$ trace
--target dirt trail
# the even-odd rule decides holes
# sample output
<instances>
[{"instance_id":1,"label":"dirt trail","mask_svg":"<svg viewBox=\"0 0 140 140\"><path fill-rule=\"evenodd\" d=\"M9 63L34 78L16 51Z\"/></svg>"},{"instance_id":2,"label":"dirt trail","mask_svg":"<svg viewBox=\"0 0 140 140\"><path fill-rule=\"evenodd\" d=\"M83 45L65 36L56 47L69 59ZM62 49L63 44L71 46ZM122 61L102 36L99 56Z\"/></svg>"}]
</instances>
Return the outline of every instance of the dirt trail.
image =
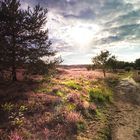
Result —
<instances>
[{"instance_id":1,"label":"dirt trail","mask_svg":"<svg viewBox=\"0 0 140 140\"><path fill-rule=\"evenodd\" d=\"M111 131L112 129L112 140L140 140L140 85L134 82L134 80L132 79L127 78L127 79L122 80L117 87L116 90L114 105L114 109L110 110L113 112L110 114L113 114L111 118L112 122L111 127L112 125Z\"/></svg>"}]
</instances>

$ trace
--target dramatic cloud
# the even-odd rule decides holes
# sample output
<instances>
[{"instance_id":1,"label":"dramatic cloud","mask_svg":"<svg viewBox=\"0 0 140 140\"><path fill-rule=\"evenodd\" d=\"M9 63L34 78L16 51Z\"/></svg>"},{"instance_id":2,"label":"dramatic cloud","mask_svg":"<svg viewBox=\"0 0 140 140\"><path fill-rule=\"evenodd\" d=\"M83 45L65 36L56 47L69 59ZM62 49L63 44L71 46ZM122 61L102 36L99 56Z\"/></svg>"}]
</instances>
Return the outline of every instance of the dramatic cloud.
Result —
<instances>
[{"instance_id":1,"label":"dramatic cloud","mask_svg":"<svg viewBox=\"0 0 140 140\"><path fill-rule=\"evenodd\" d=\"M40 0L22 0L22 7L25 8L29 6L27 5L33 6L36 4L40 3L43 7L47 7L49 11L48 14L48 22L45 28L49 28L49 36L53 43L53 47L58 50L58 54L62 55L65 64L91 63L91 57L97 54L100 50L105 49L110 50L113 54L117 55L120 60L124 60L133 61L140 56L140 4L139 0Z\"/></svg>"}]
</instances>

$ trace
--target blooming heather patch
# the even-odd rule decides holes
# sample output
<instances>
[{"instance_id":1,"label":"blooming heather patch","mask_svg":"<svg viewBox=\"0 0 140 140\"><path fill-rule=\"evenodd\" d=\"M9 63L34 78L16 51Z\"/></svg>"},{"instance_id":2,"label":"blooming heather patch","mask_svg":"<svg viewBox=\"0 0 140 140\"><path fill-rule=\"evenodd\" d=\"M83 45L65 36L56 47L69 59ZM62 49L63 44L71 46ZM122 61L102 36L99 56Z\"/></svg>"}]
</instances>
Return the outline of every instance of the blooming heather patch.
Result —
<instances>
[{"instance_id":1,"label":"blooming heather patch","mask_svg":"<svg viewBox=\"0 0 140 140\"><path fill-rule=\"evenodd\" d=\"M67 95L67 98L68 102L75 103L79 102L80 98L80 94L75 93L71 93Z\"/></svg>"},{"instance_id":2,"label":"blooming heather patch","mask_svg":"<svg viewBox=\"0 0 140 140\"><path fill-rule=\"evenodd\" d=\"M75 79L79 79L79 77L81 77L91 80L92 79L93 80L99 78L103 78L103 74L102 76L101 72L95 71L87 71L86 68L71 68L67 69L61 69L61 71L65 71L63 74L63 78L66 79L73 79L71 78Z\"/></svg>"},{"instance_id":3,"label":"blooming heather patch","mask_svg":"<svg viewBox=\"0 0 140 140\"><path fill-rule=\"evenodd\" d=\"M70 123L76 123L82 120L82 117L80 113L73 111L72 111L66 114L66 121Z\"/></svg>"},{"instance_id":4,"label":"blooming heather patch","mask_svg":"<svg viewBox=\"0 0 140 140\"><path fill-rule=\"evenodd\" d=\"M97 108L97 106L93 103L91 103L89 107L90 109L95 111Z\"/></svg>"},{"instance_id":5,"label":"blooming heather patch","mask_svg":"<svg viewBox=\"0 0 140 140\"><path fill-rule=\"evenodd\" d=\"M43 133L45 137L45 140L49 140L50 134L50 130L48 128L44 128L44 129Z\"/></svg>"},{"instance_id":6,"label":"blooming heather patch","mask_svg":"<svg viewBox=\"0 0 140 140\"><path fill-rule=\"evenodd\" d=\"M11 140L23 140L23 137L18 134L19 133L15 131L10 133L9 138Z\"/></svg>"}]
</instances>

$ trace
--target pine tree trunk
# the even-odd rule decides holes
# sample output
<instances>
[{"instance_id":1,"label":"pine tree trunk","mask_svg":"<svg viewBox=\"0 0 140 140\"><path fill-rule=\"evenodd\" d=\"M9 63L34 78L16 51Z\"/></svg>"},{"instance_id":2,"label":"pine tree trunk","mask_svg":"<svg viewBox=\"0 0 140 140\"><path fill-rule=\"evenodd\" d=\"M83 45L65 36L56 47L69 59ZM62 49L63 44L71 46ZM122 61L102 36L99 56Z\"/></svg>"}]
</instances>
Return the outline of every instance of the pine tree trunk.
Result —
<instances>
[{"instance_id":1,"label":"pine tree trunk","mask_svg":"<svg viewBox=\"0 0 140 140\"><path fill-rule=\"evenodd\" d=\"M104 77L106 77L106 72L104 68L103 71Z\"/></svg>"},{"instance_id":2,"label":"pine tree trunk","mask_svg":"<svg viewBox=\"0 0 140 140\"><path fill-rule=\"evenodd\" d=\"M12 81L17 81L16 69L14 65L13 64L12 71Z\"/></svg>"},{"instance_id":3,"label":"pine tree trunk","mask_svg":"<svg viewBox=\"0 0 140 140\"><path fill-rule=\"evenodd\" d=\"M13 33L13 41L12 54L12 81L17 81L16 68L16 59L15 46L15 37Z\"/></svg>"}]
</instances>

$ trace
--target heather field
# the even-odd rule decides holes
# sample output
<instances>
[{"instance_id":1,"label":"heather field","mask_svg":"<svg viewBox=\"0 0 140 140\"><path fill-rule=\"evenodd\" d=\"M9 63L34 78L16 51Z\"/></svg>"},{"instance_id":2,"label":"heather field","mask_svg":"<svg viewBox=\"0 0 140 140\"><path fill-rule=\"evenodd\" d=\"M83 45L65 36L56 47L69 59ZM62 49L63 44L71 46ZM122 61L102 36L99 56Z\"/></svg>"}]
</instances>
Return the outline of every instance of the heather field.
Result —
<instances>
[{"instance_id":1,"label":"heather field","mask_svg":"<svg viewBox=\"0 0 140 140\"><path fill-rule=\"evenodd\" d=\"M0 106L0 117L0 127L0 139L3 140L71 140L110 140L114 135L117 139L117 132L120 124L125 127L128 132L129 128L125 123L121 111L126 114L127 110L131 113L131 111L135 111L133 115L137 118L140 112L138 111L139 107L139 102L138 98L137 93L133 94L137 97L132 99L127 94L127 98L124 98L125 95L116 95L115 93L122 88L125 93L125 84L132 84L130 83L119 83L119 76L112 74L107 73L107 78L104 79L102 73L98 71L88 71L84 68L59 68L57 73L54 77L42 76L31 76L30 80L28 79L13 83L1 83L0 88L1 101ZM131 130L137 132L139 129L139 118L136 122L136 128ZM19 79L23 79L22 74L18 74ZM131 90L138 90L132 85ZM129 102L131 103L131 107L129 109ZM135 102L135 109L132 109ZM131 119L133 123L132 115L130 114ZM122 100L117 101L119 97ZM120 115L120 119L117 120L116 120ZM138 132L135 137L139 136ZM117 122L118 126L116 127Z\"/></svg>"},{"instance_id":2,"label":"heather field","mask_svg":"<svg viewBox=\"0 0 140 140\"><path fill-rule=\"evenodd\" d=\"M25 139L30 140L35 139L42 140L44 139L55 140L88 139L92 139L98 137L100 135L105 138L109 136L108 132L109 126L105 124L109 121L108 120L106 114L109 106L113 100L112 95L112 91L107 87L102 79L101 73L96 71L88 71L84 68L74 69L67 69L59 68L58 74L53 77L41 76L32 76L32 80L18 82L16 83L1 83L1 95L0 114L4 116L0 120L0 128L1 140L5 139L16 140ZM21 73L17 75L22 79ZM96 93L94 96L94 91Z\"/></svg>"}]
</instances>

